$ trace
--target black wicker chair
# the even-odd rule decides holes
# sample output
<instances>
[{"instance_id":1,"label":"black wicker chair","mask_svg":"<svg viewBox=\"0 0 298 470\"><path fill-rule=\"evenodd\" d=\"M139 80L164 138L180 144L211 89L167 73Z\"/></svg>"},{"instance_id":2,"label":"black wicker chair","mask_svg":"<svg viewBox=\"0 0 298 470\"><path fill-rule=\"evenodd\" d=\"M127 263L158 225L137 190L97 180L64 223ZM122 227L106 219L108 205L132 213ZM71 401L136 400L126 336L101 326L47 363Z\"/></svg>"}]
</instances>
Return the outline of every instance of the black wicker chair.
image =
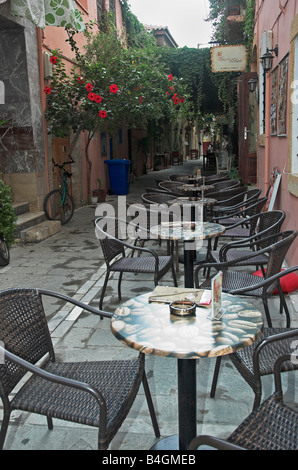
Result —
<instances>
[{"instance_id":1,"label":"black wicker chair","mask_svg":"<svg viewBox=\"0 0 298 470\"><path fill-rule=\"evenodd\" d=\"M222 288L223 292L229 293L236 290L240 295L254 296L262 298L264 308L268 326L272 328L272 324L268 304L268 296L271 296L277 286L282 309L284 309L286 317L286 326L290 328L290 314L279 282L273 282L262 286L263 278L246 272L232 269L246 258L248 263L255 257L267 253L268 259L266 270L265 279L268 279L280 272L287 252L290 247L296 238L297 232L293 230L287 231L272 235L272 244L262 249L254 251L249 255L247 255L243 258L238 258L236 262L234 261L218 263L203 263L196 268L195 273L195 283L197 288L210 288L211 284L211 278L209 277L200 284L199 279L199 271L202 269L214 269L218 272L223 271ZM247 289L248 286L255 286L255 289ZM255 242L256 248L259 243L263 240Z\"/></svg>"},{"instance_id":2,"label":"black wicker chair","mask_svg":"<svg viewBox=\"0 0 298 470\"><path fill-rule=\"evenodd\" d=\"M280 370L283 363L292 359L290 354L279 356L274 366L275 393L268 398L244 420L230 436L225 440L212 436L198 436L192 440L189 446L189 450L195 450L201 445L223 450L298 450L298 414L296 410L284 403L283 396ZM297 335L298 329L290 333L295 337Z\"/></svg>"},{"instance_id":3,"label":"black wicker chair","mask_svg":"<svg viewBox=\"0 0 298 470\"><path fill-rule=\"evenodd\" d=\"M213 182L208 181L208 184L212 184L214 187L214 188L206 190L206 196L208 193L208 198L210 193L221 191L225 191L233 188L240 187L241 183L239 180L227 180L215 182L213 179ZM205 182L207 185L206 181Z\"/></svg>"},{"instance_id":4,"label":"black wicker chair","mask_svg":"<svg viewBox=\"0 0 298 470\"><path fill-rule=\"evenodd\" d=\"M208 262L233 262L233 266L243 266L254 265L257 267L266 265L268 261L268 255L265 253L259 255L252 258L246 258L247 255L251 255L252 251L257 248L259 250L265 248L268 244L272 243L272 234L281 232L281 227L285 218L285 213L282 211L271 211L267 212L264 212L252 217L257 220L257 232L251 236L241 240L230 242L222 246L219 250L210 252ZM238 264L236 260L241 258L242 260ZM257 245L254 243L258 241Z\"/></svg>"},{"instance_id":5,"label":"black wicker chair","mask_svg":"<svg viewBox=\"0 0 298 470\"><path fill-rule=\"evenodd\" d=\"M158 256L155 251L147 248L127 243L122 238L126 238L128 222L109 217L100 218L95 221L96 229L96 234L99 239L103 252L107 268L106 275L99 302L99 307L101 310L106 289L111 272L119 272L118 289L118 297L121 301L121 286L122 276L124 272L129 272L137 274L142 273L152 274L154 278L154 284L157 285L160 279L171 269L174 285L177 286L176 274L175 272L172 255L162 256ZM136 225L134 234L135 239L144 237L149 234L145 227L140 227ZM138 251L149 256L141 256L135 257L127 255L125 250ZM122 232L121 224L125 224L125 233ZM129 222L130 228L134 225Z\"/></svg>"},{"instance_id":6,"label":"black wicker chair","mask_svg":"<svg viewBox=\"0 0 298 470\"><path fill-rule=\"evenodd\" d=\"M28 411L46 416L49 429L53 428L52 418L98 427L98 449L106 450L126 417L136 397L141 381L143 384L156 437L160 436L144 368L144 355L140 354L136 359L130 360L86 362L55 362L55 355L42 300L44 296L51 296L58 300L70 303L94 314L110 318L112 314L97 309L64 295L44 289L23 288L2 290L0 294L0 356L5 360L0 366L0 394L4 408L0 437L0 449L3 447L12 410ZM22 387L10 398L11 392L21 383ZM33 374L24 383L24 377L29 372Z\"/></svg>"}]
</instances>

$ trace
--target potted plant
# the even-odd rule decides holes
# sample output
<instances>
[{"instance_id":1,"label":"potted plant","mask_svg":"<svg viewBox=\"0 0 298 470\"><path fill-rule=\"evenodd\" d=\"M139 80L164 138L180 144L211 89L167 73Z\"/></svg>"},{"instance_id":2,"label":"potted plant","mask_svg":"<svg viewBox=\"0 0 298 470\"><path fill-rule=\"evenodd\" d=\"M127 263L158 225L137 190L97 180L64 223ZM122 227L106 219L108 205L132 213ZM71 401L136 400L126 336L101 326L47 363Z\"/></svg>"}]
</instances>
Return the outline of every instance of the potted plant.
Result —
<instances>
[{"instance_id":1,"label":"potted plant","mask_svg":"<svg viewBox=\"0 0 298 470\"><path fill-rule=\"evenodd\" d=\"M102 182L101 178L97 178L97 182L98 188L94 190L93 191L92 193L94 198L98 198L97 199L95 202L104 202L106 197L106 190L104 189L102 189ZM95 201L91 201L93 202Z\"/></svg>"}]
</instances>

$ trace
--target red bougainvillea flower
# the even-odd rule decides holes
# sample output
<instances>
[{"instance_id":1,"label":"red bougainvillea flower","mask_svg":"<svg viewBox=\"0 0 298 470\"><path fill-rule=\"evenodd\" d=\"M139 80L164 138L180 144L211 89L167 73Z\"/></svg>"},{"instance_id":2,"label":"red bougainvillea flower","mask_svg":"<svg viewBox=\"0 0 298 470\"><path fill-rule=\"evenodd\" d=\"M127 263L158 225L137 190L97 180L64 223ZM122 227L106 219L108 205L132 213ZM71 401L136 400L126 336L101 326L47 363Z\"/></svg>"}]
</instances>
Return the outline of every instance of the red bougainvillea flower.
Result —
<instances>
[{"instance_id":1,"label":"red bougainvillea flower","mask_svg":"<svg viewBox=\"0 0 298 470\"><path fill-rule=\"evenodd\" d=\"M93 87L91 83L87 83L85 88L86 88L87 91L90 92L92 91Z\"/></svg>"},{"instance_id":2,"label":"red bougainvillea flower","mask_svg":"<svg viewBox=\"0 0 298 470\"><path fill-rule=\"evenodd\" d=\"M168 91L165 92L167 93L165 94L170 95L170 92Z\"/></svg>"},{"instance_id":3,"label":"red bougainvillea flower","mask_svg":"<svg viewBox=\"0 0 298 470\"><path fill-rule=\"evenodd\" d=\"M95 102L97 103L101 103L102 99L103 98L99 95L95 95Z\"/></svg>"},{"instance_id":4,"label":"red bougainvillea flower","mask_svg":"<svg viewBox=\"0 0 298 470\"><path fill-rule=\"evenodd\" d=\"M44 91L46 94L51 94L52 90L50 87L46 87L45 86Z\"/></svg>"},{"instance_id":5,"label":"red bougainvillea flower","mask_svg":"<svg viewBox=\"0 0 298 470\"><path fill-rule=\"evenodd\" d=\"M88 99L91 101L94 101L95 99L95 95L96 97L95 93L90 92L88 95Z\"/></svg>"},{"instance_id":6,"label":"red bougainvillea flower","mask_svg":"<svg viewBox=\"0 0 298 470\"><path fill-rule=\"evenodd\" d=\"M172 98L174 99L173 100L174 104L179 104L180 103L180 99L176 96Z\"/></svg>"},{"instance_id":7,"label":"red bougainvillea flower","mask_svg":"<svg viewBox=\"0 0 298 470\"><path fill-rule=\"evenodd\" d=\"M107 112L104 110L100 110L99 112L99 116L103 119L105 119L107 116Z\"/></svg>"},{"instance_id":8,"label":"red bougainvillea flower","mask_svg":"<svg viewBox=\"0 0 298 470\"><path fill-rule=\"evenodd\" d=\"M183 103L184 102L184 98L183 96L180 100L180 103Z\"/></svg>"},{"instance_id":9,"label":"red bougainvillea flower","mask_svg":"<svg viewBox=\"0 0 298 470\"><path fill-rule=\"evenodd\" d=\"M110 91L110 92L115 94L117 93L119 89L117 85L115 84L114 84L109 87Z\"/></svg>"},{"instance_id":10,"label":"red bougainvillea flower","mask_svg":"<svg viewBox=\"0 0 298 470\"><path fill-rule=\"evenodd\" d=\"M173 91L173 87L171 86L168 88L172 91Z\"/></svg>"},{"instance_id":11,"label":"red bougainvillea flower","mask_svg":"<svg viewBox=\"0 0 298 470\"><path fill-rule=\"evenodd\" d=\"M139 99L139 103L142 103L142 96L140 96Z\"/></svg>"},{"instance_id":12,"label":"red bougainvillea flower","mask_svg":"<svg viewBox=\"0 0 298 470\"><path fill-rule=\"evenodd\" d=\"M80 83L84 83L85 82L85 78L81 76L79 76L77 80L79 84Z\"/></svg>"},{"instance_id":13,"label":"red bougainvillea flower","mask_svg":"<svg viewBox=\"0 0 298 470\"><path fill-rule=\"evenodd\" d=\"M169 81L172 81L173 80L173 76L174 75L170 74L168 76Z\"/></svg>"},{"instance_id":14,"label":"red bougainvillea flower","mask_svg":"<svg viewBox=\"0 0 298 470\"><path fill-rule=\"evenodd\" d=\"M134 87L134 91L137 91L138 89L138 85L135 89Z\"/></svg>"},{"instance_id":15,"label":"red bougainvillea flower","mask_svg":"<svg viewBox=\"0 0 298 470\"><path fill-rule=\"evenodd\" d=\"M52 64L56 64L58 59L57 56L52 56L50 57L50 61Z\"/></svg>"}]
</instances>

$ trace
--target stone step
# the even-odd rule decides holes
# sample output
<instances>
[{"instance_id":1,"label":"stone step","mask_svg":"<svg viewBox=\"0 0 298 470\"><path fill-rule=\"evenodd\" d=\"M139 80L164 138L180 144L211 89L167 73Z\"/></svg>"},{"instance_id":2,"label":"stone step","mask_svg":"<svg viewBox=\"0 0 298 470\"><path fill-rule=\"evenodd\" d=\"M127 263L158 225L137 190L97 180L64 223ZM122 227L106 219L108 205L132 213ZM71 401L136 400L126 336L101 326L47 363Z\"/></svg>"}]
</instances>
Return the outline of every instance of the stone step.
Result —
<instances>
[{"instance_id":1,"label":"stone step","mask_svg":"<svg viewBox=\"0 0 298 470\"><path fill-rule=\"evenodd\" d=\"M25 213L30 211L30 207L29 202L21 202L19 203L13 203L13 207L17 216L18 216Z\"/></svg>"},{"instance_id":2,"label":"stone step","mask_svg":"<svg viewBox=\"0 0 298 470\"><path fill-rule=\"evenodd\" d=\"M21 241L24 243L37 243L48 238L53 235L57 233L61 230L61 221L55 221L45 220L45 221L27 229L21 231L20 234Z\"/></svg>"},{"instance_id":3,"label":"stone step","mask_svg":"<svg viewBox=\"0 0 298 470\"><path fill-rule=\"evenodd\" d=\"M28 212L18 215L16 225L16 238L21 238L20 233L21 235L21 231L25 230L40 223L41 223L46 220L46 219L45 215L43 211L38 211L40 212Z\"/></svg>"}]
</instances>

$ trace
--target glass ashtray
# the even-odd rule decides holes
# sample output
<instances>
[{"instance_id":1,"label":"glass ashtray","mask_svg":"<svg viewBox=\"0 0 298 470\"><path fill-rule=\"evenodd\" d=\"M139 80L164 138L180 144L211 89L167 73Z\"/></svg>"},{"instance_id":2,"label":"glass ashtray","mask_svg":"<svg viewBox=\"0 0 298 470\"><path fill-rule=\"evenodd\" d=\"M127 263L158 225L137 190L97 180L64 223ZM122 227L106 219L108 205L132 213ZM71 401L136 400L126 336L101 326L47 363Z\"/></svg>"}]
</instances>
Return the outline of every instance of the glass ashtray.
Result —
<instances>
[{"instance_id":1,"label":"glass ashtray","mask_svg":"<svg viewBox=\"0 0 298 470\"><path fill-rule=\"evenodd\" d=\"M196 303L191 301L183 300L185 301L174 301L170 303L170 314L183 317L188 316L194 316L196 311Z\"/></svg>"}]
</instances>

